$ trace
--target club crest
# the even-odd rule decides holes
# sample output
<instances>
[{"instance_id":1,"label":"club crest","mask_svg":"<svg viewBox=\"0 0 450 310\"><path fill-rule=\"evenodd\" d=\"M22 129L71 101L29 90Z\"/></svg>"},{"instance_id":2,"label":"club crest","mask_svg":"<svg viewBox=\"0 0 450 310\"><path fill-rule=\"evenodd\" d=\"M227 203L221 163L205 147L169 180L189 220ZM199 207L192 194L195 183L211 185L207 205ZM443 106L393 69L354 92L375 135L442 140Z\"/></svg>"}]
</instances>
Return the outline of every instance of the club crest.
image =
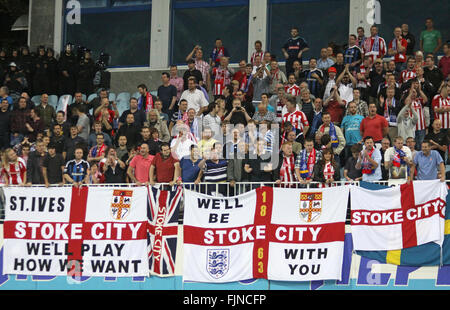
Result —
<instances>
[{"instance_id":1,"label":"club crest","mask_svg":"<svg viewBox=\"0 0 450 310\"><path fill-rule=\"evenodd\" d=\"M124 220L128 215L130 211L133 192L132 190L114 190L113 193L111 205L111 214L114 220Z\"/></svg>"},{"instance_id":2,"label":"club crest","mask_svg":"<svg viewBox=\"0 0 450 310\"><path fill-rule=\"evenodd\" d=\"M228 272L229 268L229 249L211 249L207 251L207 271L209 275L215 279L218 279L224 276Z\"/></svg>"},{"instance_id":3,"label":"club crest","mask_svg":"<svg viewBox=\"0 0 450 310\"><path fill-rule=\"evenodd\" d=\"M322 192L317 192L315 193L301 193L300 198L300 219L308 223L313 222L319 218L321 214L322 208Z\"/></svg>"}]
</instances>

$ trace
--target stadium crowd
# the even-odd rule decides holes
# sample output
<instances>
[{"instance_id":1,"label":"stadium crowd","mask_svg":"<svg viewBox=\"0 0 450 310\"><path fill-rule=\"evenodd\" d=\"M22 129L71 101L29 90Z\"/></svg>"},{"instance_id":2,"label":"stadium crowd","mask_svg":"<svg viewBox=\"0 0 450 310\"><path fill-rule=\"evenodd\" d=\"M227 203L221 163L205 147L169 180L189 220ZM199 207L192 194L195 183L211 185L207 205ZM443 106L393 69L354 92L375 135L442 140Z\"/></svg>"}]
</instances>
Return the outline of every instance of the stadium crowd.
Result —
<instances>
[{"instance_id":1,"label":"stadium crowd","mask_svg":"<svg viewBox=\"0 0 450 310\"><path fill-rule=\"evenodd\" d=\"M131 96L126 110L120 112L115 101L109 98L110 77L103 62L94 62L88 49L75 50L69 43L57 60L54 50L40 46L35 55L26 48L0 51L0 145L2 155L1 183L6 185L57 184L133 183L138 184L222 183L233 186L236 182L293 183L302 186L311 182L326 187L337 181L358 181L446 179L445 163L449 146L450 110L450 49L433 25L432 19L426 19L426 28L417 41L404 24L381 36L375 24L366 35L362 27L348 37L348 43L342 47L324 46L319 55L308 55L310 47L297 28L290 29L290 37L279 50L265 51L260 41L256 41L251 59L240 61L237 70L230 66L230 53L220 38L208 52L197 45L186 58L188 68L182 75L174 64L161 75L161 86L151 91L144 82L137 87L138 96ZM67 105L55 107L48 102L51 95L72 95L74 100ZM40 103L31 102L31 96L40 96ZM303 59L309 59L305 69Z\"/></svg>"}]
</instances>

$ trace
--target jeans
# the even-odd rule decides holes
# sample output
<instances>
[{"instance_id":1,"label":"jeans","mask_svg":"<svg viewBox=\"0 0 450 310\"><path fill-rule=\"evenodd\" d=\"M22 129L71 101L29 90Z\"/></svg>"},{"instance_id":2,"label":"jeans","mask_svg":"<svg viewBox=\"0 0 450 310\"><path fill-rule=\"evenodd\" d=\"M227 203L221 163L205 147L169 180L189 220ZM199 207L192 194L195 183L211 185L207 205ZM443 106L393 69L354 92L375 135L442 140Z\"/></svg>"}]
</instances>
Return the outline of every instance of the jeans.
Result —
<instances>
[{"instance_id":1,"label":"jeans","mask_svg":"<svg viewBox=\"0 0 450 310\"><path fill-rule=\"evenodd\" d=\"M416 143L415 148L418 152L419 151L421 150L421 145L424 139L426 134L426 130L425 129L423 130L416 130L415 133L415 139Z\"/></svg>"}]
</instances>

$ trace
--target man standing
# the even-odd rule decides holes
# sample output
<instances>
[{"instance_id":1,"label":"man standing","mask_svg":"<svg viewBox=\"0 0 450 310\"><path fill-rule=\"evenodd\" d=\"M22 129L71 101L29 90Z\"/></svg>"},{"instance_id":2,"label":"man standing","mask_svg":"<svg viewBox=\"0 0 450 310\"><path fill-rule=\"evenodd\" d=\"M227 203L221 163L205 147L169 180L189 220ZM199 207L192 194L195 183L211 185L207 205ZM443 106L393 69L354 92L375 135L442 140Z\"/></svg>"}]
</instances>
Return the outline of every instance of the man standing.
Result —
<instances>
[{"instance_id":1,"label":"man standing","mask_svg":"<svg viewBox=\"0 0 450 310\"><path fill-rule=\"evenodd\" d=\"M327 71L334 63L334 61L330 58L328 57L328 53L326 48L322 48L320 53L320 57L317 61L317 68L321 69L319 70Z\"/></svg>"},{"instance_id":2,"label":"man standing","mask_svg":"<svg viewBox=\"0 0 450 310\"><path fill-rule=\"evenodd\" d=\"M442 45L442 40L440 31L434 29L433 22L432 18L427 18L425 21L426 30L422 31L420 35L420 50L425 54L423 55L432 54L435 56L440 49Z\"/></svg>"},{"instance_id":3,"label":"man standing","mask_svg":"<svg viewBox=\"0 0 450 310\"><path fill-rule=\"evenodd\" d=\"M432 150L436 150L441 156L444 161L445 161L445 155L449 145L448 138L448 133L446 130L442 130L442 123L440 119L435 119L432 124L432 130L428 132L429 133L425 136L425 140L429 140L431 147Z\"/></svg>"},{"instance_id":4,"label":"man standing","mask_svg":"<svg viewBox=\"0 0 450 310\"><path fill-rule=\"evenodd\" d=\"M387 120L382 116L377 113L377 107L375 103L369 103L369 115L361 121L360 130L361 136L365 139L369 135L374 143L381 143L381 140L388 134L389 126Z\"/></svg>"},{"instance_id":5,"label":"man standing","mask_svg":"<svg viewBox=\"0 0 450 310\"><path fill-rule=\"evenodd\" d=\"M331 147L335 156L335 161L339 162L340 155L344 148L346 144L346 140L340 128L331 122L331 116L329 112L322 112L322 118L323 124L318 128L318 132L319 132L323 135L328 134L331 139Z\"/></svg>"},{"instance_id":6,"label":"man standing","mask_svg":"<svg viewBox=\"0 0 450 310\"><path fill-rule=\"evenodd\" d=\"M362 52L361 48L357 45L357 39L356 35L352 34L350 34L348 40L348 46L343 53L344 59L344 64L348 64L350 68L350 71L354 71L362 62Z\"/></svg>"},{"instance_id":7,"label":"man standing","mask_svg":"<svg viewBox=\"0 0 450 310\"><path fill-rule=\"evenodd\" d=\"M394 30L394 39L389 43L388 50L388 55L393 56L394 56L394 60L396 65L396 71L399 72L402 70L405 65L406 61L406 51L408 43L407 40L402 37L402 31L400 27L396 27Z\"/></svg>"},{"instance_id":8,"label":"man standing","mask_svg":"<svg viewBox=\"0 0 450 310\"><path fill-rule=\"evenodd\" d=\"M197 89L196 81L195 77L190 77L188 81L188 89L187 89L183 92L181 96L180 101L184 99L187 101L188 105L187 109L193 108L195 111L197 115L201 115L205 111L206 111L209 104L201 90Z\"/></svg>"},{"instance_id":9,"label":"man standing","mask_svg":"<svg viewBox=\"0 0 450 310\"><path fill-rule=\"evenodd\" d=\"M371 25L370 30L371 36L367 38L364 42L363 47L364 54L371 57L373 63L376 59L380 59L382 58L386 55L387 51L387 49L386 44L384 39L378 35L378 29L376 25Z\"/></svg>"},{"instance_id":10,"label":"man standing","mask_svg":"<svg viewBox=\"0 0 450 310\"><path fill-rule=\"evenodd\" d=\"M310 91L315 97L319 97L320 95L322 86L324 82L324 75L322 71L323 70L318 69L317 66L317 61L316 59L312 57L309 61L309 69L305 71L305 78L308 85L308 87Z\"/></svg>"},{"instance_id":11,"label":"man standing","mask_svg":"<svg viewBox=\"0 0 450 310\"><path fill-rule=\"evenodd\" d=\"M403 144L404 141L402 137L398 136L393 139L394 145L386 150L384 157L384 168L389 171L389 179L406 179L408 175L408 168L412 163L412 156L411 151L408 147Z\"/></svg>"},{"instance_id":12,"label":"man standing","mask_svg":"<svg viewBox=\"0 0 450 310\"><path fill-rule=\"evenodd\" d=\"M362 169L362 180L368 182L382 180L381 166L382 158L380 151L375 147L373 138L367 135L364 139L364 148L360 153L355 167L358 169Z\"/></svg>"},{"instance_id":13,"label":"man standing","mask_svg":"<svg viewBox=\"0 0 450 310\"><path fill-rule=\"evenodd\" d=\"M191 59L187 61L187 63L188 69L184 72L183 77L183 89L186 90L188 89L188 83L190 78L193 77L196 79L196 84L197 82L200 86L203 81L203 77L201 72L195 68L195 60Z\"/></svg>"},{"instance_id":14,"label":"man standing","mask_svg":"<svg viewBox=\"0 0 450 310\"><path fill-rule=\"evenodd\" d=\"M40 104L35 108L38 110L42 120L43 120L45 127L45 129L50 129L53 121L56 116L54 107L48 104L48 94L42 94L41 97Z\"/></svg>"},{"instance_id":15,"label":"man standing","mask_svg":"<svg viewBox=\"0 0 450 310\"><path fill-rule=\"evenodd\" d=\"M402 36L407 42L406 56L414 56L415 39L414 35L409 32L409 28L408 24L402 24L401 28L402 30Z\"/></svg>"},{"instance_id":16,"label":"man standing","mask_svg":"<svg viewBox=\"0 0 450 310\"><path fill-rule=\"evenodd\" d=\"M170 74L167 72L163 72L161 76L162 85L158 87L157 94L158 99L160 99L163 105L162 110L164 113L168 114L172 114L173 110L174 107L177 100L177 91L176 87L170 84Z\"/></svg>"},{"instance_id":17,"label":"man standing","mask_svg":"<svg viewBox=\"0 0 450 310\"><path fill-rule=\"evenodd\" d=\"M282 46L282 51L286 60L286 73L289 74L293 71L293 62L297 60L302 64L302 57L303 53L309 50L308 44L303 38L299 37L299 31L297 27L292 27L290 32L291 38Z\"/></svg>"},{"instance_id":18,"label":"man standing","mask_svg":"<svg viewBox=\"0 0 450 310\"><path fill-rule=\"evenodd\" d=\"M77 188L83 184L89 184L90 167L89 163L83 159L84 152L82 147L76 147L73 155L74 159L67 161L64 171L64 178L67 183L75 185Z\"/></svg>"},{"instance_id":19,"label":"man standing","mask_svg":"<svg viewBox=\"0 0 450 310\"><path fill-rule=\"evenodd\" d=\"M348 104L348 114L344 117L340 128L344 131L346 143L345 148L345 159L347 160L351 155L351 147L356 144L361 143L362 139L360 131L360 125L364 117L357 113L357 104L353 101Z\"/></svg>"},{"instance_id":20,"label":"man standing","mask_svg":"<svg viewBox=\"0 0 450 310\"><path fill-rule=\"evenodd\" d=\"M65 168L64 160L61 154L57 153L55 144L51 143L47 146L48 152L44 158L42 165L42 172L45 186L47 187L51 184L57 184L62 185L64 182L63 176L64 166Z\"/></svg>"},{"instance_id":21,"label":"man standing","mask_svg":"<svg viewBox=\"0 0 450 310\"><path fill-rule=\"evenodd\" d=\"M141 84L137 87L140 94L140 96L138 102L138 110L142 110L146 113L150 110L155 108L154 105L155 100L156 102L156 97L151 94L148 90L146 85L145 84Z\"/></svg>"},{"instance_id":22,"label":"man standing","mask_svg":"<svg viewBox=\"0 0 450 310\"><path fill-rule=\"evenodd\" d=\"M299 130L303 135L303 137L305 137L309 129L309 123L307 118L305 114L301 111L297 110L297 104L294 98L290 97L288 100L287 105L287 113L283 115L282 124L282 125L287 122L290 122L296 130Z\"/></svg>"},{"instance_id":23,"label":"man standing","mask_svg":"<svg viewBox=\"0 0 450 310\"><path fill-rule=\"evenodd\" d=\"M203 81L204 81L204 85L203 86L207 89L205 90L210 90L210 65L204 60L203 59L203 52L202 48L198 45L196 45L189 55L186 57L186 61L189 61L190 59L194 59L195 63L195 69L196 69L201 72Z\"/></svg>"},{"instance_id":24,"label":"man standing","mask_svg":"<svg viewBox=\"0 0 450 310\"><path fill-rule=\"evenodd\" d=\"M157 154L153 159L150 168L150 183L153 187L157 183L167 183L171 186L175 184L180 184L181 180L181 172L179 160L176 159L172 156L170 146L168 143L163 143L161 146L161 152Z\"/></svg>"},{"instance_id":25,"label":"man standing","mask_svg":"<svg viewBox=\"0 0 450 310\"><path fill-rule=\"evenodd\" d=\"M312 182L313 173L315 164L321 159L321 152L314 148L314 142L312 138L306 138L304 145L305 147L297 156L295 164L295 172L297 179L302 184L306 184Z\"/></svg>"},{"instance_id":26,"label":"man standing","mask_svg":"<svg viewBox=\"0 0 450 310\"><path fill-rule=\"evenodd\" d=\"M129 114L133 114L134 118L134 121L137 126L142 127L147 120L146 119L146 114L143 110L139 110L138 107L138 101L136 98L132 97L130 100L130 109L123 111L119 119L119 128L124 124L126 123L126 119L128 115Z\"/></svg>"},{"instance_id":27,"label":"man standing","mask_svg":"<svg viewBox=\"0 0 450 310\"><path fill-rule=\"evenodd\" d=\"M44 184L44 179L42 171L43 161L46 154L44 144L42 140L37 140L35 147L35 151L30 153L27 162L27 185L38 184Z\"/></svg>"},{"instance_id":28,"label":"man standing","mask_svg":"<svg viewBox=\"0 0 450 310\"><path fill-rule=\"evenodd\" d=\"M149 173L151 164L154 156L149 154L149 147L147 143L142 143L139 150L139 154L135 155L130 162L128 167L127 174L131 181L137 185L140 186L144 184L148 184L149 180Z\"/></svg>"},{"instance_id":29,"label":"man standing","mask_svg":"<svg viewBox=\"0 0 450 310\"><path fill-rule=\"evenodd\" d=\"M409 181L413 181L415 172L417 169L417 180L433 180L439 178L441 182L445 182L445 166L442 158L436 150L432 150L430 141L424 140L421 147L421 151L416 152L413 160L413 164L411 168L411 172L409 177Z\"/></svg>"}]
</instances>

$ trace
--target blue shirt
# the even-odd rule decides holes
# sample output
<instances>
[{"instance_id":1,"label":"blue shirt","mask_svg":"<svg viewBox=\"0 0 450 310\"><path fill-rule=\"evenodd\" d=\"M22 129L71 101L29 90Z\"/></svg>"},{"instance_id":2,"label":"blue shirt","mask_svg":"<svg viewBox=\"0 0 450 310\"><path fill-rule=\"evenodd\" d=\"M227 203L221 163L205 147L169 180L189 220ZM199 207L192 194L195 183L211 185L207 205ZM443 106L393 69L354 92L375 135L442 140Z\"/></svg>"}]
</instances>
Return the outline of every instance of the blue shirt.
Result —
<instances>
[{"instance_id":1,"label":"blue shirt","mask_svg":"<svg viewBox=\"0 0 450 310\"><path fill-rule=\"evenodd\" d=\"M353 115L346 115L343 119L340 127L345 133L346 145L353 145L357 143L362 140L362 138L360 132L360 125L362 121L365 118L361 115L357 114Z\"/></svg>"},{"instance_id":2,"label":"blue shirt","mask_svg":"<svg viewBox=\"0 0 450 310\"><path fill-rule=\"evenodd\" d=\"M419 151L415 154L413 162L416 166L417 170L417 180L430 180L437 179L438 170L438 166L443 162L441 155L435 150L431 150L429 155L427 156L423 154L423 151Z\"/></svg>"},{"instance_id":3,"label":"blue shirt","mask_svg":"<svg viewBox=\"0 0 450 310\"><path fill-rule=\"evenodd\" d=\"M197 178L200 171L200 169L198 165L201 160L202 159L199 159L195 162L192 161L190 157L183 157L180 161L180 165L182 173L181 172L182 181L190 183L194 182Z\"/></svg>"}]
</instances>

